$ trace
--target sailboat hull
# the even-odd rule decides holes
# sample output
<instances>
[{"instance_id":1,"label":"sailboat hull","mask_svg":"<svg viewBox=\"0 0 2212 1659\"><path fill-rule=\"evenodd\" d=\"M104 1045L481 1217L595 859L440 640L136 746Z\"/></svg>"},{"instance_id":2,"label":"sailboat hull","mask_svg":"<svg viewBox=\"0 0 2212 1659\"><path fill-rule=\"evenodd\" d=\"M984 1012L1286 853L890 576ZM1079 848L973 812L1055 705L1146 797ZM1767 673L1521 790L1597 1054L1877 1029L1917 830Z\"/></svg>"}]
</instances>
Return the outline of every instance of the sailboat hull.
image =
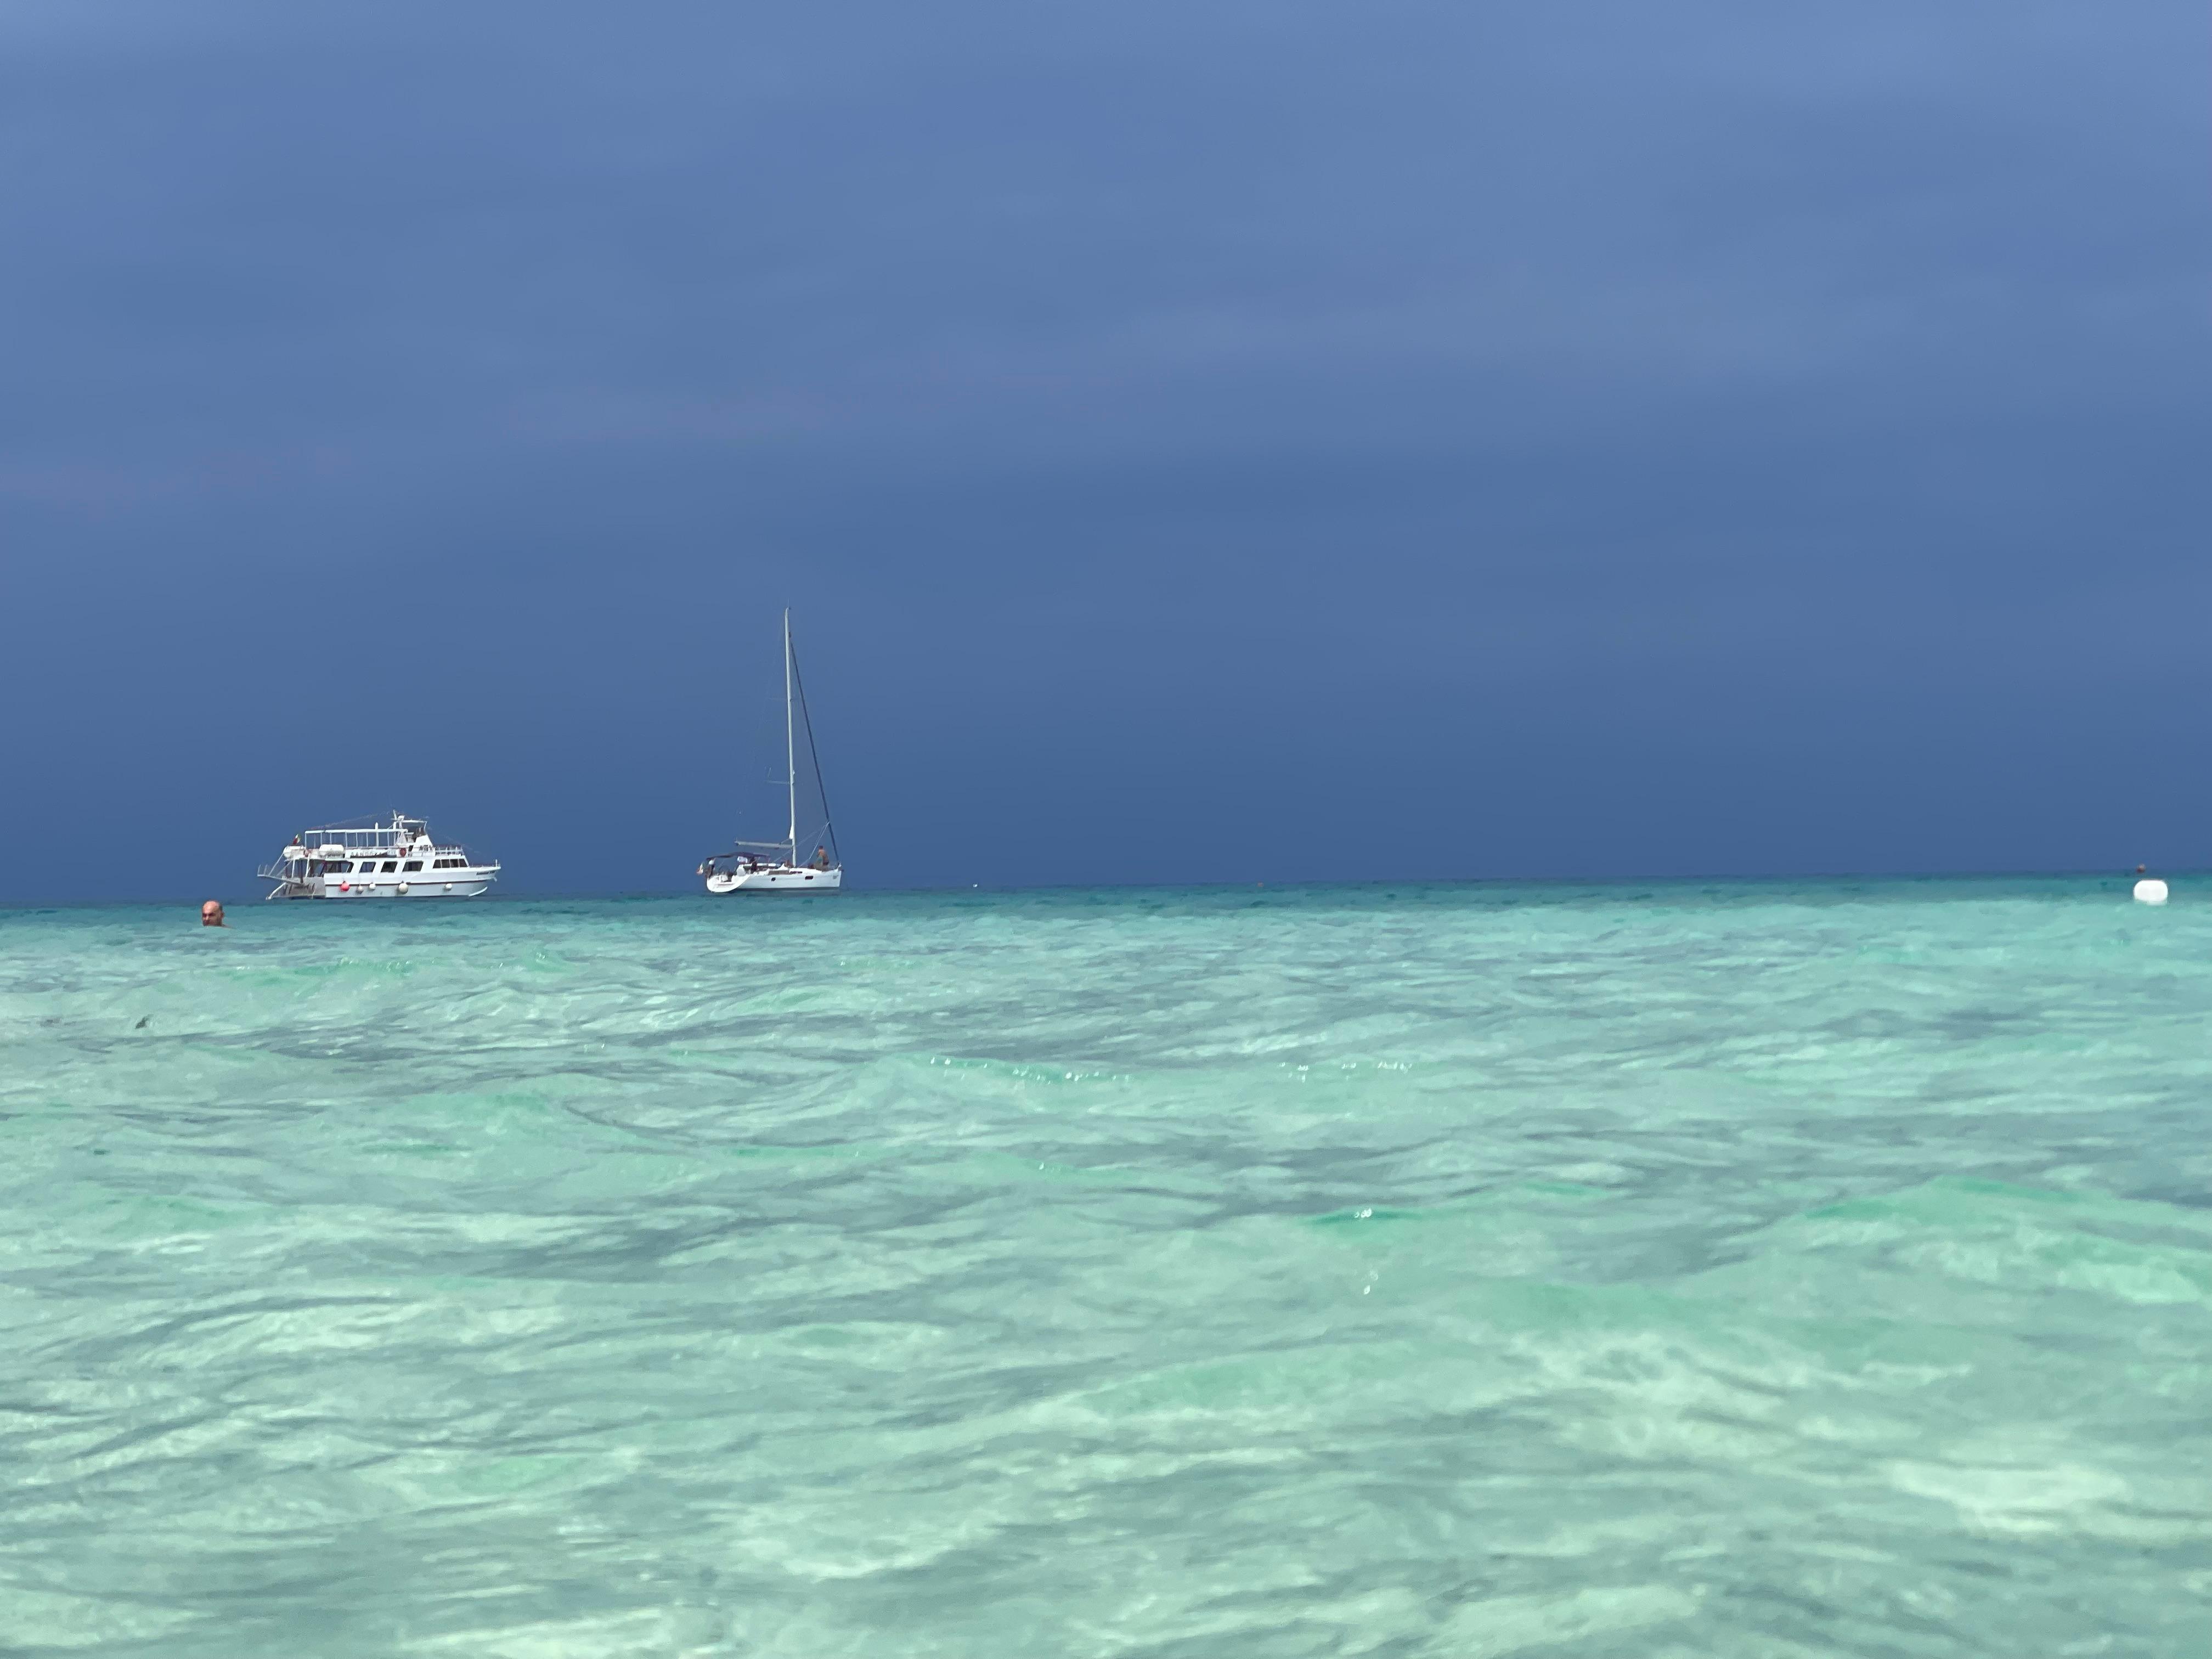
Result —
<instances>
[{"instance_id":1,"label":"sailboat hull","mask_svg":"<svg viewBox=\"0 0 2212 1659\"><path fill-rule=\"evenodd\" d=\"M714 871L706 877L706 890L709 894L755 893L810 894L837 891L842 885L842 869L818 870L811 868L770 867L754 871Z\"/></svg>"}]
</instances>

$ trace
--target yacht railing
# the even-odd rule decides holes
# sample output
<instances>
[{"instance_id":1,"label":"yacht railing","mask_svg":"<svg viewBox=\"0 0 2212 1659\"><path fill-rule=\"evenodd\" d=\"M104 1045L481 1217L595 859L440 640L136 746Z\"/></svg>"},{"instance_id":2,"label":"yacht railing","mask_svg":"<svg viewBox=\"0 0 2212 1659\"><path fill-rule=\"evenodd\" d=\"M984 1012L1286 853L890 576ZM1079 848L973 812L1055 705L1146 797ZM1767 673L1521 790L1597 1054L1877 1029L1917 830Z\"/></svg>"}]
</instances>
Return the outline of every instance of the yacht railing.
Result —
<instances>
[{"instance_id":1,"label":"yacht railing","mask_svg":"<svg viewBox=\"0 0 2212 1659\"><path fill-rule=\"evenodd\" d=\"M324 860L311 845L303 858L279 859L260 867L258 873L263 878L276 880L293 879L321 873L323 865L331 862L361 862L416 860L429 858L463 860L468 868L499 869L498 860L477 860L463 845L442 845L422 850L410 844L392 847L348 848L344 854L333 860ZM304 866L295 872L292 866Z\"/></svg>"}]
</instances>

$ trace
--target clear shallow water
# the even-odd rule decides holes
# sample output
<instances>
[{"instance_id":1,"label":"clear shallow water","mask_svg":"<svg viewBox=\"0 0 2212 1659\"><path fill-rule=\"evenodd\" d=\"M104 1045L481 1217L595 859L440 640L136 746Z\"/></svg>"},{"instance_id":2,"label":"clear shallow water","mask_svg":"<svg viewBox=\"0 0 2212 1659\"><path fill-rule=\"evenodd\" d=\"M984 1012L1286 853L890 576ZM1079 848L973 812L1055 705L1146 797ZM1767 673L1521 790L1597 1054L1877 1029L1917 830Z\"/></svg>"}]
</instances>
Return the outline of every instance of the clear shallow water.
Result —
<instances>
[{"instance_id":1,"label":"clear shallow water","mask_svg":"<svg viewBox=\"0 0 2212 1659\"><path fill-rule=\"evenodd\" d=\"M1408 889L243 908L216 933L186 908L0 913L0 1652L231 1655L2202 1655L2212 1619L2212 902L2134 907L2118 881Z\"/></svg>"}]
</instances>

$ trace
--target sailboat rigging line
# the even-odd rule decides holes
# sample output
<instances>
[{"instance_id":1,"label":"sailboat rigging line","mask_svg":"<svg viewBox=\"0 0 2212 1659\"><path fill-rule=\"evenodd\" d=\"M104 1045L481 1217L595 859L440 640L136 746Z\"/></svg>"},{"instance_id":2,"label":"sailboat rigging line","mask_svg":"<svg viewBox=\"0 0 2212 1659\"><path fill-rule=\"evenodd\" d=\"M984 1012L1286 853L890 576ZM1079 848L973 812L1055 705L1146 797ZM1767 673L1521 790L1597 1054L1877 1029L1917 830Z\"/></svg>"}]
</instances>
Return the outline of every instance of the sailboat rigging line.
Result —
<instances>
[{"instance_id":1,"label":"sailboat rigging line","mask_svg":"<svg viewBox=\"0 0 2212 1659\"><path fill-rule=\"evenodd\" d=\"M796 660L795 646L791 643L787 635L787 662L796 695L795 702L799 718L806 734L816 790L820 798L823 816L823 834L833 860L842 860L836 848L833 815L827 799L826 788L818 759L811 720Z\"/></svg>"},{"instance_id":2,"label":"sailboat rigging line","mask_svg":"<svg viewBox=\"0 0 2212 1659\"><path fill-rule=\"evenodd\" d=\"M783 632L785 669L787 757L787 780L788 796L787 836L790 846L787 861L795 866L797 862L797 801L795 755L793 731L793 656L789 609L786 607L783 616Z\"/></svg>"}]
</instances>

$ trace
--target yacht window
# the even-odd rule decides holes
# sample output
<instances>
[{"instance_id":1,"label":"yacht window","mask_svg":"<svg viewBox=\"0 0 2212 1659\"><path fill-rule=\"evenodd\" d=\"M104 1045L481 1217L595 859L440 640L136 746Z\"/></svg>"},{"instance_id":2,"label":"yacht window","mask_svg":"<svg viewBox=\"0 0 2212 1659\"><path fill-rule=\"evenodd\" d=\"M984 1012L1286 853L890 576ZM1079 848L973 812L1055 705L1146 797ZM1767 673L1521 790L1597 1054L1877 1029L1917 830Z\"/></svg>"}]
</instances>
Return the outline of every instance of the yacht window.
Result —
<instances>
[{"instance_id":1,"label":"yacht window","mask_svg":"<svg viewBox=\"0 0 2212 1659\"><path fill-rule=\"evenodd\" d=\"M326 873L347 874L351 872L352 866L351 861L343 860L331 860L325 864Z\"/></svg>"},{"instance_id":2,"label":"yacht window","mask_svg":"<svg viewBox=\"0 0 2212 1659\"><path fill-rule=\"evenodd\" d=\"M419 872L423 866L420 860L406 860L402 866L402 872Z\"/></svg>"},{"instance_id":3,"label":"yacht window","mask_svg":"<svg viewBox=\"0 0 2212 1659\"><path fill-rule=\"evenodd\" d=\"M389 873L393 872L396 868L396 863L392 860L386 860L382 866L383 872Z\"/></svg>"}]
</instances>

